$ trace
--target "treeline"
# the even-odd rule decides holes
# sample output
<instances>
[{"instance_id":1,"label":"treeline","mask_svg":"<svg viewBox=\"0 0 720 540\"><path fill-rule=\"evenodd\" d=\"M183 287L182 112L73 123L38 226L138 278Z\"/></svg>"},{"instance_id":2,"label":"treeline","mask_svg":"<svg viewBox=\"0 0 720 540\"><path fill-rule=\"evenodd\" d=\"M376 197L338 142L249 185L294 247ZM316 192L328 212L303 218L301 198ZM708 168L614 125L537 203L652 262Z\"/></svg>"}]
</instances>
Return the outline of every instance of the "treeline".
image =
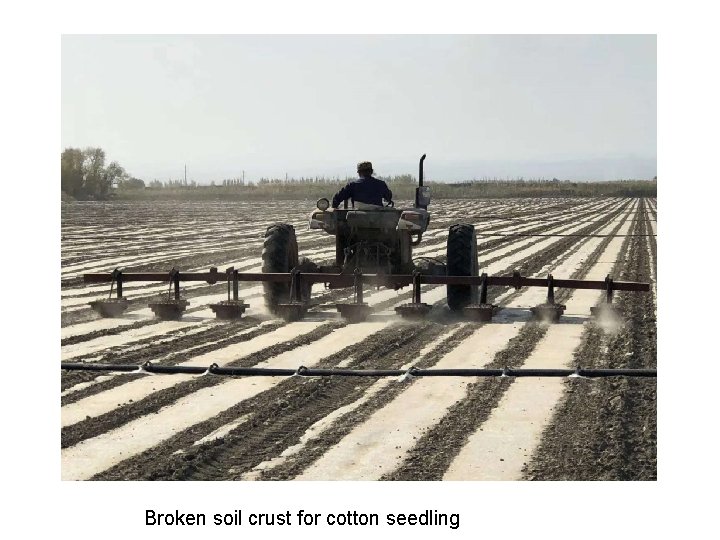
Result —
<instances>
[{"instance_id":1,"label":"treeline","mask_svg":"<svg viewBox=\"0 0 720 540\"><path fill-rule=\"evenodd\" d=\"M61 155L61 187L63 196L80 200L105 200L111 198L127 200L161 200L165 199L194 200L264 200L273 199L288 200L329 198L354 177L341 177L261 178L255 183L246 181L242 178L228 178L208 185L186 180L151 181L147 183L130 175L115 160L106 165L106 153L100 148L89 147L84 149L66 148ZM518 197L657 197L657 181L627 180L596 182L579 182L538 179L520 179L513 180L488 179L460 182L426 182L431 188L432 197L442 199L506 198ZM409 174L381 177L388 183L396 200L413 200L417 179Z\"/></svg>"},{"instance_id":2,"label":"treeline","mask_svg":"<svg viewBox=\"0 0 720 540\"><path fill-rule=\"evenodd\" d=\"M502 198L525 197L598 197L602 196L611 197L657 197L657 180L630 180L596 181L581 182L553 180L489 180L439 184L433 184L432 191L440 198Z\"/></svg>"},{"instance_id":3,"label":"treeline","mask_svg":"<svg viewBox=\"0 0 720 540\"><path fill-rule=\"evenodd\" d=\"M553 180L521 180L486 180L448 183L440 182L427 182L433 198L442 199L506 198L521 197L657 197L657 181L627 180L596 182L577 182ZM128 190L118 194L118 198L139 200L152 199L209 200L219 199L232 200L266 200L271 199L288 200L329 198L346 184L347 180L315 178L262 180L257 183L246 183L239 179L230 179L220 184L202 185L190 185L166 183L151 183L143 190ZM417 179L410 175L382 178L387 182L396 200L413 200Z\"/></svg>"},{"instance_id":4,"label":"treeline","mask_svg":"<svg viewBox=\"0 0 720 540\"><path fill-rule=\"evenodd\" d=\"M66 148L61 155L61 190L64 196L80 200L105 200L114 195L116 191L139 191L145 189L145 184L143 180L132 177L115 160L106 165L106 155L102 148L89 147L84 149L74 148Z\"/></svg>"}]
</instances>

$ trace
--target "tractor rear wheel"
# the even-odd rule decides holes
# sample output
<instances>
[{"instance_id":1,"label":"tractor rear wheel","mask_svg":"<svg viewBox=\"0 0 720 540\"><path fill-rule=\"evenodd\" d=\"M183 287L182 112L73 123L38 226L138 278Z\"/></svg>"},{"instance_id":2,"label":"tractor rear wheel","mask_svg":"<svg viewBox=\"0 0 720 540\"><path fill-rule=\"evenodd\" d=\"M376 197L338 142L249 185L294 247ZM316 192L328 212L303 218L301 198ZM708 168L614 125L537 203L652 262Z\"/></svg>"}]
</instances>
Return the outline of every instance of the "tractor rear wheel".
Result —
<instances>
[{"instance_id":1,"label":"tractor rear wheel","mask_svg":"<svg viewBox=\"0 0 720 540\"><path fill-rule=\"evenodd\" d=\"M262 256L263 263L262 268L262 273L288 273L298 265L298 249L295 231L293 225L282 223L278 223L268 227L265 234ZM265 304L269 311L276 313L276 308L279 303L288 303L290 296L290 282L263 282Z\"/></svg>"},{"instance_id":2,"label":"tractor rear wheel","mask_svg":"<svg viewBox=\"0 0 720 540\"><path fill-rule=\"evenodd\" d=\"M477 250L477 239L473 224L455 224L450 227L447 243L447 276L479 276L479 268ZM474 285L447 285L447 302L450 309L457 312L468 305L478 303L478 287Z\"/></svg>"}]
</instances>

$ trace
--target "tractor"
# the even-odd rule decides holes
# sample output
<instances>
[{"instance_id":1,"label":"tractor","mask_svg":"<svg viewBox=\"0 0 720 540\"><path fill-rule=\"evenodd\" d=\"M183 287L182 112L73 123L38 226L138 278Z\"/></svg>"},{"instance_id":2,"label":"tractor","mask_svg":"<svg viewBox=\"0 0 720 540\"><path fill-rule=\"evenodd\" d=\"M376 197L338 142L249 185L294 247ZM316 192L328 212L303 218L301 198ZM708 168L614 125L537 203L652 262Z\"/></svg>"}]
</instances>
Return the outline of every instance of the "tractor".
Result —
<instances>
[{"instance_id":1,"label":"tractor","mask_svg":"<svg viewBox=\"0 0 720 540\"><path fill-rule=\"evenodd\" d=\"M267 227L262 255L263 264L262 271L266 273L290 273L294 271L338 275L354 275L373 274L383 285L397 289L407 285L407 275L466 276L477 276L479 272L476 235L472 224L454 224L449 229L446 260L422 258L415 262L412 255L413 247L420 245L431 219L428 209L430 201L430 188L424 185L424 154L419 161L419 184L415 190L415 205L410 208L395 208L391 200L386 206L371 207L364 205L360 208L349 207L346 200L343 209L332 209L327 198L317 200L317 209L312 212L309 219L309 229L323 231L335 237L335 264L320 266L306 258L300 258L294 226L286 223L277 223ZM264 282L266 307L272 312L283 316L293 309L287 301L292 296L291 283ZM478 300L478 285L447 285L447 304L452 311L459 311ZM344 317L353 320L362 320L370 308L357 298L354 303L338 304L338 309ZM311 284L307 282L293 301L306 304L310 302ZM329 280L329 289L347 287L346 283ZM403 315L411 315L412 308L405 307L397 311ZM428 312L426 308L415 308L419 315Z\"/></svg>"}]
</instances>

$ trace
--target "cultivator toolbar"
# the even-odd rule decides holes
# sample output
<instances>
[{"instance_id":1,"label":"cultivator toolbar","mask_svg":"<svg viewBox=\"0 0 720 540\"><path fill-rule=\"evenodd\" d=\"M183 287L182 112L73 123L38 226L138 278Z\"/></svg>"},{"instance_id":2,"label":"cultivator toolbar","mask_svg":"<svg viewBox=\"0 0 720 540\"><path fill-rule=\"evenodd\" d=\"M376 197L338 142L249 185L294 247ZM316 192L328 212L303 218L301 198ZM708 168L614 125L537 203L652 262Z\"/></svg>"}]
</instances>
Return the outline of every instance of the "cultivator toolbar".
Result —
<instances>
[{"instance_id":1,"label":"cultivator toolbar","mask_svg":"<svg viewBox=\"0 0 720 540\"><path fill-rule=\"evenodd\" d=\"M412 301L394 309L402 318L421 319L429 314L432 305L422 302L421 285L467 286L479 288L478 302L463 307L462 312L471 320L489 322L499 306L488 303L487 292L489 286L513 287L517 290L523 287L543 287L547 289L546 302L530 309L534 317L549 322L558 322L566 307L555 301L555 288L602 290L606 292L604 302L591 309L592 315L597 316L613 312L613 296L615 291L646 292L650 290L650 283L615 281L609 276L603 281L556 279L550 274L545 278L523 277L517 271L508 276L489 276L484 273L477 276L430 275L416 271L411 274L363 274L358 268L352 273L303 272L297 268L287 273L243 273L230 266L223 274L213 267L207 272L182 272L174 267L170 272L124 273L119 268L110 273L90 273L83 276L86 283L111 283L109 298L90 302L91 307L103 317L118 317L128 308L128 300L123 295L123 284L130 282L165 282L169 284L168 295L148 304L156 316L163 320L179 320L190 302L181 296L180 282L205 282L212 285L222 280L227 282L227 300L210 305L217 318L225 320L241 318L249 306L239 296L239 282L285 283L289 285L287 301L274 306L274 311L287 321L301 320L311 305L303 296L303 287L322 282L331 288L354 287L354 301L335 304L341 316L350 322L363 322L371 312L371 307L363 301L364 286L396 288L412 285Z\"/></svg>"},{"instance_id":2,"label":"cultivator toolbar","mask_svg":"<svg viewBox=\"0 0 720 540\"><path fill-rule=\"evenodd\" d=\"M168 282L168 296L148 304L159 319L179 319L190 303L181 297L180 282L194 282L214 284L222 280L227 282L228 300L209 305L219 319L238 319L249 306L239 296L239 282L263 282L265 303L270 311L288 321L300 320L311 306L310 297L312 284L322 283L331 289L350 287L354 289L354 301L335 304L340 316L352 323L366 320L372 309L364 300L364 286L372 286L396 289L412 285L412 301L394 309L402 318L421 319L430 313L432 305L422 302L422 285L445 285L447 289L447 305L450 310L477 321L490 321L498 307L488 302L487 287L547 287L547 301L530 309L536 318L547 321L559 321L566 307L555 301L555 288L595 289L606 291L605 301L592 314L612 313L613 291L650 291L649 283L615 282L609 275L603 282L565 279L523 277L517 271L509 276L479 275L477 240L478 233L472 223L455 223L448 228L446 262L435 259L426 260L430 265L416 265L411 249L419 244L430 223L430 188L424 184L424 153L419 161L419 177L413 208L399 208L390 200L354 208L354 199L351 195L344 199L344 208L331 208L328 198L319 199L309 218L309 229L321 230L335 238L335 264L321 266L300 255L294 225L276 222L267 227L263 241L261 273L244 273L230 267L222 274L214 266L207 272L181 272L175 268L165 273L125 273L118 269L106 274L84 274L86 283L112 283L108 299L91 302L92 308L105 317L119 316L128 308L128 302L123 296L123 283L136 281ZM353 209L347 208L348 197L353 201Z\"/></svg>"}]
</instances>

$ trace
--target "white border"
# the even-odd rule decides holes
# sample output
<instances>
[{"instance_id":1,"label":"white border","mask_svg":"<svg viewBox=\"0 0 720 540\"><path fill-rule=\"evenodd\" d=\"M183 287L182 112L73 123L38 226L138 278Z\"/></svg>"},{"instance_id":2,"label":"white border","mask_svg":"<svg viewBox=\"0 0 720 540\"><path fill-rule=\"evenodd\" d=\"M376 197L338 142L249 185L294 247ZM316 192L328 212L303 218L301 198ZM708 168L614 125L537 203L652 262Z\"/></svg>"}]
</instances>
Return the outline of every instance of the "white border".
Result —
<instances>
[{"instance_id":1,"label":"white border","mask_svg":"<svg viewBox=\"0 0 720 540\"><path fill-rule=\"evenodd\" d=\"M28 531L70 533L76 538L93 538L109 532L114 538L133 533L156 537L198 537L197 532L172 529L150 531L141 525L145 507L215 512L242 506L268 510L301 507L320 512L347 507L381 512L385 509L456 509L462 513L461 534L600 538L666 536L705 537L710 528L716 474L710 455L716 419L702 416L717 409L711 372L692 374L702 368L714 369L715 352L705 342L716 324L715 266L702 261L702 255L714 253L714 197L716 193L717 61L716 17L699 2L686 1L670 10L654 2L449 2L267 2L112 2L39 2L4 6L2 98L6 180L4 223L6 332L4 396L6 492L12 499L5 519ZM658 33L658 157L662 216L660 223L659 275L662 282L659 305L660 397L659 481L654 483L306 483L194 483L172 484L128 483L63 483L59 481L57 381L59 281L59 195L58 182L60 33L146 33L183 33ZM429 528L409 533L434 538L459 533ZM304 530L268 530L263 536L309 535ZM37 279L22 282L11 277L20 270L37 273ZM317 530L312 537L335 537L338 531ZM252 531L226 531L235 538ZM675 283L681 275L692 284Z\"/></svg>"}]
</instances>

